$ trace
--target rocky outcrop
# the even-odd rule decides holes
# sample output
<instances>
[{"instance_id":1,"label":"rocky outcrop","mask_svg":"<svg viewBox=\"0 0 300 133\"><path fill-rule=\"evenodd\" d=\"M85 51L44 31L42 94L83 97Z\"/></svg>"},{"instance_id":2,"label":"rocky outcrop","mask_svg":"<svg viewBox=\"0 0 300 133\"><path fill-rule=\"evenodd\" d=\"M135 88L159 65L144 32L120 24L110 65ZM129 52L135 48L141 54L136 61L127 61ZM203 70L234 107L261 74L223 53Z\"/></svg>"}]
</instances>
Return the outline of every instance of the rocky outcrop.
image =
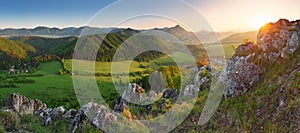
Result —
<instances>
[{"instance_id":1,"label":"rocky outcrop","mask_svg":"<svg viewBox=\"0 0 300 133\"><path fill-rule=\"evenodd\" d=\"M270 54L271 53L267 51L274 50L272 52L283 54L283 55L294 52L299 46L300 40L299 41L300 29L300 20L290 22L286 19L282 19L275 23L271 23L267 24L261 28L258 34L257 45L258 43L258 48L263 50L266 54Z\"/></svg>"},{"instance_id":2,"label":"rocky outcrop","mask_svg":"<svg viewBox=\"0 0 300 133\"><path fill-rule=\"evenodd\" d=\"M128 85L128 89L124 91L123 96L122 94L122 98L126 100L126 101L133 102L141 103L144 100L142 94L145 92L143 88L137 84L135 83L130 84Z\"/></svg>"},{"instance_id":3,"label":"rocky outcrop","mask_svg":"<svg viewBox=\"0 0 300 133\"><path fill-rule=\"evenodd\" d=\"M2 110L2 112L12 112L16 114L18 113L31 114L37 115L43 126L47 126L54 121L58 119L62 119L69 120L70 122L71 128L74 133L75 131L79 125L85 121L86 121L90 122L93 126L100 127L101 127L113 121L117 120L117 119L116 115L107 108L105 106L97 104L98 103L88 103L78 110L72 109L68 111L64 114L65 110L63 107L51 108L47 108L47 105L42 103L40 100L32 100L28 99L24 96L17 94L13 93L15 94L12 94L7 98L3 100L3 107L7 109Z\"/></svg>"},{"instance_id":4,"label":"rocky outcrop","mask_svg":"<svg viewBox=\"0 0 300 133\"><path fill-rule=\"evenodd\" d=\"M12 110L16 112L17 113L32 114L36 111L47 108L47 105L43 103L39 100L32 100L28 99L24 96L14 93L13 92L8 98L4 99L2 103L4 108L7 108Z\"/></svg>"},{"instance_id":5,"label":"rocky outcrop","mask_svg":"<svg viewBox=\"0 0 300 133\"><path fill-rule=\"evenodd\" d=\"M79 109L73 119L70 120L72 127L72 132L75 132L79 125L85 121L89 121L95 126L100 128L105 128L105 125L107 125L117 120L117 119L116 115L111 112L110 111L109 109L102 105L100 105L96 103L90 102ZM70 115L72 112L68 111Z\"/></svg>"},{"instance_id":6,"label":"rocky outcrop","mask_svg":"<svg viewBox=\"0 0 300 133\"><path fill-rule=\"evenodd\" d=\"M285 58L289 54L293 53L300 45L300 38L299 40L300 32L300 21L294 21L290 22L284 19L282 19L275 23L271 23L267 24L261 28L257 36L257 44L250 42L243 44L238 47L234 56L228 61L226 66L220 75L220 81L225 82L224 96L228 97L241 95L251 89L255 82L257 82L266 71L266 64L270 65L280 58Z\"/></svg>"},{"instance_id":7,"label":"rocky outcrop","mask_svg":"<svg viewBox=\"0 0 300 133\"><path fill-rule=\"evenodd\" d=\"M119 104L114 107L117 108L121 108L116 110L120 110L122 108L123 104L129 104L131 103L147 105L147 103L151 103L153 100L157 98L157 94L156 92L151 90L150 92L146 93L145 94L145 90L139 85L135 83L130 83L132 84L129 84L127 89L126 89L122 95L122 98L115 101L117 102L114 103Z\"/></svg>"}]
</instances>

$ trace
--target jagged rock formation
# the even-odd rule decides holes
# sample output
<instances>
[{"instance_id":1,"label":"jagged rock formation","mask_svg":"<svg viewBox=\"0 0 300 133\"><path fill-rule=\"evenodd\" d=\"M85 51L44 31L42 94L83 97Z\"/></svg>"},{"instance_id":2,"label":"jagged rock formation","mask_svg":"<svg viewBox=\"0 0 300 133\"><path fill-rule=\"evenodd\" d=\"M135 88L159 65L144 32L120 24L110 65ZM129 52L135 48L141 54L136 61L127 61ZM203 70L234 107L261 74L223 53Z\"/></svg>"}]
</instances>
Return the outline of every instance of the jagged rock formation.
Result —
<instances>
[{"instance_id":1,"label":"jagged rock formation","mask_svg":"<svg viewBox=\"0 0 300 133\"><path fill-rule=\"evenodd\" d=\"M282 19L275 23L271 23L267 24L260 29L257 38L257 44L250 42L239 46L236 51L235 55L229 60L226 66L220 75L220 81L223 81L225 84L224 96L228 97L240 95L246 92L251 89L255 82L257 82L266 71L267 64L270 65L280 58L285 58L289 54L293 53L300 45L300 38L299 40L300 32L300 20L290 22L284 19Z\"/></svg>"},{"instance_id":2,"label":"jagged rock formation","mask_svg":"<svg viewBox=\"0 0 300 133\"><path fill-rule=\"evenodd\" d=\"M39 100L32 100L28 99L24 96L14 93L7 97L9 98L4 99L2 103L4 108L7 108L12 110L18 113L31 114L32 114L36 111L47 108L47 105L43 103Z\"/></svg>"}]
</instances>

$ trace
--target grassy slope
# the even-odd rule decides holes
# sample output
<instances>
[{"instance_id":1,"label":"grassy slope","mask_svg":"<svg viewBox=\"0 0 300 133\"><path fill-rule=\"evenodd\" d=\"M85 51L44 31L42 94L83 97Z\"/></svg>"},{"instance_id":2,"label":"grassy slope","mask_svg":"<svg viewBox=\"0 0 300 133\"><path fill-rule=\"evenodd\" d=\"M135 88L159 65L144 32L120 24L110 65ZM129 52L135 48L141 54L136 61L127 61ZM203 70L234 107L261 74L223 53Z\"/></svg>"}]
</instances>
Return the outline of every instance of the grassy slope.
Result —
<instances>
[{"instance_id":1,"label":"grassy slope","mask_svg":"<svg viewBox=\"0 0 300 133\"><path fill-rule=\"evenodd\" d=\"M285 59L278 60L274 65L267 65L267 74L263 76L261 80L247 93L235 98L230 98L226 100L223 99L217 111L209 122L202 126L200 126L194 123L195 119L200 117L201 109L205 101L201 97L208 95L204 94L198 98L198 102L194 109L198 111L198 114L191 114L189 118L176 129L173 131L193 131L197 132L201 131L222 132L298 132L297 129L300 123L300 62L300 47L294 54ZM280 99L284 99L283 105L280 106Z\"/></svg>"},{"instance_id":2,"label":"grassy slope","mask_svg":"<svg viewBox=\"0 0 300 133\"><path fill-rule=\"evenodd\" d=\"M243 43L245 39L249 39L251 41L256 41L257 35L257 31L249 31L251 32L236 33L225 38L220 41L225 44L232 43Z\"/></svg>"}]
</instances>

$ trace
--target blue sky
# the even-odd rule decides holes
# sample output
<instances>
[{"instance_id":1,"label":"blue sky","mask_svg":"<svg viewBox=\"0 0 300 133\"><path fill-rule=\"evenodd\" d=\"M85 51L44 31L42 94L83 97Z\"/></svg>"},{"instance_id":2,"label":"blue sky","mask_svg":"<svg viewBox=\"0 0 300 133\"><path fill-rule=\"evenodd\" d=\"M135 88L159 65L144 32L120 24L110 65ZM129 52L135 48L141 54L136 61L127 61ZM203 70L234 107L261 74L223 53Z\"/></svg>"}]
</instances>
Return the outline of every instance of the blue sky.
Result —
<instances>
[{"instance_id":1,"label":"blue sky","mask_svg":"<svg viewBox=\"0 0 300 133\"><path fill-rule=\"evenodd\" d=\"M84 25L93 15L106 6L115 1L111 0L2 0L0 8L0 15L1 19L0 24L0 28L11 27L34 27L38 25L53 26L60 27L77 26Z\"/></svg>"},{"instance_id":2,"label":"blue sky","mask_svg":"<svg viewBox=\"0 0 300 133\"><path fill-rule=\"evenodd\" d=\"M39 26L60 27L58 28L75 26L76 27L86 25L89 20L99 11L105 7L115 2L115 0L2 0L0 8L0 28L30 28ZM253 30L257 29L266 22L274 22L281 18L286 18L291 20L300 19L300 0L184 0L201 13L209 23L214 30L218 31L241 30ZM171 4L174 0L122 0L120 1L131 3L130 6L125 6L115 9L109 10L112 12L107 12L106 16L100 19L101 24L94 26L103 27L115 26L111 23L123 17L123 13L128 13L133 8L140 10L162 11L171 12L170 14L177 14L182 18L190 18L190 12L176 7ZM144 19L141 18L125 24L119 27L130 27L142 29L156 27L175 26L174 22L149 17ZM196 30L201 30L201 28L197 26ZM190 19L190 21L199 21ZM168 7L168 2L170 3ZM152 5L151 3L156 3Z\"/></svg>"}]
</instances>

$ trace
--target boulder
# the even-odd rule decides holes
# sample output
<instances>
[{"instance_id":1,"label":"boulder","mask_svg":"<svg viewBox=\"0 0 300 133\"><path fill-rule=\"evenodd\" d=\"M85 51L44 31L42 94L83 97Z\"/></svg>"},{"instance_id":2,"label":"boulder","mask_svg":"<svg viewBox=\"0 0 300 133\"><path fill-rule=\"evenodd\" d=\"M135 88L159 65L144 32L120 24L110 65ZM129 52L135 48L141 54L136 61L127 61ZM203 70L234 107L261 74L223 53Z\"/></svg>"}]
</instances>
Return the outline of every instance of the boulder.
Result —
<instances>
[{"instance_id":1,"label":"boulder","mask_svg":"<svg viewBox=\"0 0 300 133\"><path fill-rule=\"evenodd\" d=\"M62 117L64 119L69 120L74 119L77 113L77 110L73 109L71 109L65 113Z\"/></svg>"},{"instance_id":2,"label":"boulder","mask_svg":"<svg viewBox=\"0 0 300 133\"><path fill-rule=\"evenodd\" d=\"M165 89L163 92L161 99L174 99L178 98L179 94L179 91L176 89Z\"/></svg>"},{"instance_id":3,"label":"boulder","mask_svg":"<svg viewBox=\"0 0 300 133\"><path fill-rule=\"evenodd\" d=\"M183 95L187 97L192 97L198 94L199 90L199 88L194 85L188 85L184 88Z\"/></svg>"},{"instance_id":4,"label":"boulder","mask_svg":"<svg viewBox=\"0 0 300 133\"><path fill-rule=\"evenodd\" d=\"M35 112L35 114L37 114L38 115L41 122L42 122L43 126L47 126L54 121L54 120L59 119L61 118L65 111L65 110L62 106L57 108L52 109L48 108L46 109L42 109Z\"/></svg>"}]
</instances>

